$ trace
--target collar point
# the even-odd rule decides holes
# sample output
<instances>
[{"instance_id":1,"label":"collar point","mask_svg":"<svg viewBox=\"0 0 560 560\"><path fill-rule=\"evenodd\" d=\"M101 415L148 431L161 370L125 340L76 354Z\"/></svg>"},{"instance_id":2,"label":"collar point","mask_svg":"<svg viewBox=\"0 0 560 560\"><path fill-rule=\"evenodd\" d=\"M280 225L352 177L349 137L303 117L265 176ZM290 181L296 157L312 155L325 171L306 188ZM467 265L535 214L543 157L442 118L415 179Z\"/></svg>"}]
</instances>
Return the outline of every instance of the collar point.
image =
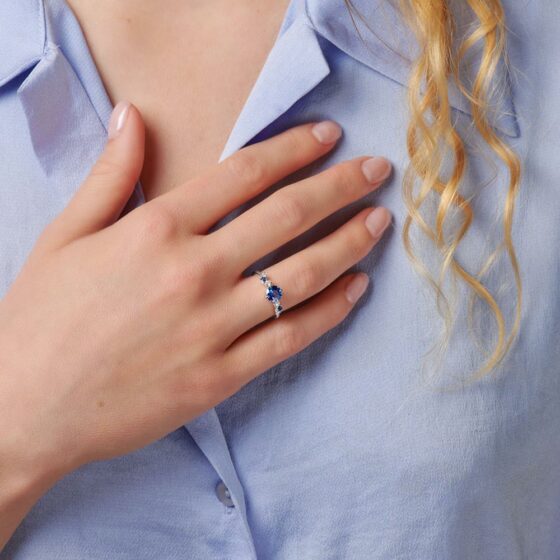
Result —
<instances>
[{"instance_id":1,"label":"collar point","mask_svg":"<svg viewBox=\"0 0 560 560\"><path fill-rule=\"evenodd\" d=\"M0 27L3 31L0 35L0 87L5 85L38 62L43 57L46 41L46 26L44 12L43 0L17 0L12 2L0 0Z\"/></svg>"}]
</instances>

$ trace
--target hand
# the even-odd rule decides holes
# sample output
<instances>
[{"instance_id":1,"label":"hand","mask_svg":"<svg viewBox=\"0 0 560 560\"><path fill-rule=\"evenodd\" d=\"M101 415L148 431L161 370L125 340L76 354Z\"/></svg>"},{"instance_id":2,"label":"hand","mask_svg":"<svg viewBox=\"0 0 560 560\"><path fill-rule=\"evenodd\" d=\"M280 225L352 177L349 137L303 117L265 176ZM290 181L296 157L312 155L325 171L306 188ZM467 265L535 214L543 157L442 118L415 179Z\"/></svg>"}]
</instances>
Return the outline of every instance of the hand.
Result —
<instances>
[{"instance_id":1,"label":"hand","mask_svg":"<svg viewBox=\"0 0 560 560\"><path fill-rule=\"evenodd\" d=\"M213 233L207 232L223 217L276 182L328 152L335 145L339 130L335 123L305 124L243 149L192 180L118 218L139 177L144 157L144 129L138 109L120 104L112 118L111 132L105 151L63 212L45 229L6 297L0 303L0 419L3 429L0 462L9 459L25 466L42 464L57 478L88 462L122 455L155 441L229 397L256 376L299 351L344 319L367 285L366 274L340 275L371 251L391 219L385 208L363 210L332 234L266 270L273 282L285 288L284 312L278 320L257 276L242 277L244 269L340 208L372 191L389 175L390 165L382 158L361 157L338 164L320 173L280 189Z\"/></svg>"}]
</instances>

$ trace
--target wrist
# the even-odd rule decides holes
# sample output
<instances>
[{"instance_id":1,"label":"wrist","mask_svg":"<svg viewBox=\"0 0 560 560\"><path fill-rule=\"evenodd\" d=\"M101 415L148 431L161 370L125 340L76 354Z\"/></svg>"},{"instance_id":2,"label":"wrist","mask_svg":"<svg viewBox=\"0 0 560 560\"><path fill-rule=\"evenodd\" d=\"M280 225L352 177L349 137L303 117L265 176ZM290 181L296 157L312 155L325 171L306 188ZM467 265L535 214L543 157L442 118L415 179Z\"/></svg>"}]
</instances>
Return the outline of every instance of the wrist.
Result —
<instances>
[{"instance_id":1,"label":"wrist","mask_svg":"<svg viewBox=\"0 0 560 560\"><path fill-rule=\"evenodd\" d=\"M51 465L33 461L30 454L14 448L13 443L13 438L4 434L0 441L0 552L21 522L35 504L64 474L60 470L54 469Z\"/></svg>"},{"instance_id":2,"label":"wrist","mask_svg":"<svg viewBox=\"0 0 560 560\"><path fill-rule=\"evenodd\" d=\"M14 432L6 431L0 443L0 503L10 502L14 503L25 502L27 497L34 497L38 498L66 474L64 469L59 465L41 455L34 443L34 437L29 437L25 439L14 437Z\"/></svg>"},{"instance_id":3,"label":"wrist","mask_svg":"<svg viewBox=\"0 0 560 560\"><path fill-rule=\"evenodd\" d=\"M50 487L70 470L68 453L59 452L56 443L56 430L49 420L52 415L48 411L52 404L44 403L41 389L25 374L27 369L35 368L40 369L36 364L23 364L10 357L23 355L21 351L13 352L13 347L18 348L17 344L8 345L6 336L0 336L0 414L0 424L2 428L0 439L0 499L3 499L6 493L10 493L13 499L27 493L35 494Z\"/></svg>"},{"instance_id":4,"label":"wrist","mask_svg":"<svg viewBox=\"0 0 560 560\"><path fill-rule=\"evenodd\" d=\"M18 375L6 376L4 367L0 371L0 424L2 428L0 439L0 517L2 526L4 519L19 515L23 517L39 498L69 471L64 464L64 454L55 452L49 443L51 430L45 425L41 427L40 413L37 409L37 403L32 400L24 401L21 392L16 390L10 380Z\"/></svg>"}]
</instances>

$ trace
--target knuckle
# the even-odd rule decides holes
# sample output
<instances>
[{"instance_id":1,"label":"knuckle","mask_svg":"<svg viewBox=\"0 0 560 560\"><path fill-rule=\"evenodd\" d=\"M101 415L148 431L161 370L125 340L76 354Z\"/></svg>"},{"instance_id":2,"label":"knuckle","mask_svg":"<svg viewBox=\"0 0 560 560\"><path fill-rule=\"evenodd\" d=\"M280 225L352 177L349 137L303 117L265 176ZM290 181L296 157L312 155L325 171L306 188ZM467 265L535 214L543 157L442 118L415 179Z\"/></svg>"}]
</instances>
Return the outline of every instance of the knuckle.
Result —
<instances>
[{"instance_id":1,"label":"knuckle","mask_svg":"<svg viewBox=\"0 0 560 560\"><path fill-rule=\"evenodd\" d=\"M210 277L215 278L223 275L231 261L231 257L227 247L214 246L209 250L204 252L204 256L203 271L206 277Z\"/></svg>"},{"instance_id":2,"label":"knuckle","mask_svg":"<svg viewBox=\"0 0 560 560\"><path fill-rule=\"evenodd\" d=\"M144 210L141 214L140 225L147 239L154 239L158 241L165 240L169 240L173 238L177 235L179 227L176 217L173 211L162 203L155 203L154 201L145 206Z\"/></svg>"},{"instance_id":3,"label":"knuckle","mask_svg":"<svg viewBox=\"0 0 560 560\"><path fill-rule=\"evenodd\" d=\"M212 407L218 400L219 385L217 381L217 376L207 367L199 367L195 368L190 368L188 372L182 371L171 388L172 398L177 399L181 407L191 410L205 410Z\"/></svg>"},{"instance_id":4,"label":"knuckle","mask_svg":"<svg viewBox=\"0 0 560 560\"><path fill-rule=\"evenodd\" d=\"M325 324L325 331L331 330L344 321L344 320L349 314L353 307L348 301L346 297L342 296L339 304L335 306L326 319Z\"/></svg>"},{"instance_id":5,"label":"knuckle","mask_svg":"<svg viewBox=\"0 0 560 560\"><path fill-rule=\"evenodd\" d=\"M342 283L339 283L336 295L331 302L327 305L323 311L323 319L321 322L321 334L325 333L331 330L341 323L349 314L353 308L353 304L350 303L342 287Z\"/></svg>"},{"instance_id":6,"label":"knuckle","mask_svg":"<svg viewBox=\"0 0 560 560\"><path fill-rule=\"evenodd\" d=\"M90 173L90 177L97 180L101 179L106 181L110 179L112 183L116 181L119 182L133 182L136 178L131 168L128 167L122 163L115 160L106 155L99 158L99 159L93 166Z\"/></svg>"},{"instance_id":7,"label":"knuckle","mask_svg":"<svg viewBox=\"0 0 560 560\"><path fill-rule=\"evenodd\" d=\"M312 262L308 262L301 266L291 283L295 293L302 299L318 291L320 286L321 272L316 264Z\"/></svg>"},{"instance_id":8,"label":"knuckle","mask_svg":"<svg viewBox=\"0 0 560 560\"><path fill-rule=\"evenodd\" d=\"M197 363L205 362L211 357L216 355L217 341L220 337L216 335L221 323L214 310L205 306L196 307L196 311L192 309L188 319L184 323L183 327L179 329L180 337L180 342L182 345L187 344L191 358L194 357Z\"/></svg>"},{"instance_id":9,"label":"knuckle","mask_svg":"<svg viewBox=\"0 0 560 560\"><path fill-rule=\"evenodd\" d=\"M208 238L201 238L201 243L198 245L196 253L198 257L195 261L197 276L207 281L212 280L215 284L217 279L224 275L232 259L229 246L228 244L212 243L208 243Z\"/></svg>"},{"instance_id":10,"label":"knuckle","mask_svg":"<svg viewBox=\"0 0 560 560\"><path fill-rule=\"evenodd\" d=\"M236 392L240 389L246 376L246 363L239 368L230 361L225 362L223 355L215 354L204 360L204 367L198 369L197 375L193 376L189 392L193 393L205 403L210 403L205 408L209 408L222 401Z\"/></svg>"},{"instance_id":11,"label":"knuckle","mask_svg":"<svg viewBox=\"0 0 560 560\"><path fill-rule=\"evenodd\" d=\"M272 211L272 219L292 230L298 230L304 223L306 215L306 206L303 198L298 194L285 189L277 194L272 196L271 202L273 206Z\"/></svg>"},{"instance_id":12,"label":"knuckle","mask_svg":"<svg viewBox=\"0 0 560 560\"><path fill-rule=\"evenodd\" d=\"M225 369L221 369L219 389L220 391L220 400L223 400L238 392L249 380L247 373L247 365L244 363L242 367L230 366Z\"/></svg>"},{"instance_id":13,"label":"knuckle","mask_svg":"<svg viewBox=\"0 0 560 560\"><path fill-rule=\"evenodd\" d=\"M284 132L285 149L285 153L289 154L293 156L298 157L303 152L306 147L308 136L301 128L291 128Z\"/></svg>"},{"instance_id":14,"label":"knuckle","mask_svg":"<svg viewBox=\"0 0 560 560\"><path fill-rule=\"evenodd\" d=\"M225 161L229 172L234 178L250 185L263 183L266 175L265 166L252 150L248 149L242 149Z\"/></svg>"},{"instance_id":15,"label":"knuckle","mask_svg":"<svg viewBox=\"0 0 560 560\"><path fill-rule=\"evenodd\" d=\"M350 162L343 162L335 165L330 169L331 179L337 191L341 193L345 199L355 199L361 192L361 182L356 179L356 177L353 166Z\"/></svg>"},{"instance_id":16,"label":"knuckle","mask_svg":"<svg viewBox=\"0 0 560 560\"><path fill-rule=\"evenodd\" d=\"M276 355L279 360L283 360L295 354L301 350L306 346L306 337L305 332L301 324L286 321L282 324L278 325L279 331L275 337Z\"/></svg>"},{"instance_id":17,"label":"knuckle","mask_svg":"<svg viewBox=\"0 0 560 560\"><path fill-rule=\"evenodd\" d=\"M164 297L171 296L169 297L175 298L181 294L186 293L187 289L191 293L197 290L198 281L193 272L194 270L190 263L186 265L182 263L175 263L172 265L167 267L165 271L162 275L160 286Z\"/></svg>"},{"instance_id":18,"label":"knuckle","mask_svg":"<svg viewBox=\"0 0 560 560\"><path fill-rule=\"evenodd\" d=\"M207 293L210 288L211 283L210 281L215 273L215 265L212 259L202 257L187 260L179 260L169 267L164 275L163 282L163 289L165 294L170 295L174 297L180 294L189 295L189 299L200 299Z\"/></svg>"},{"instance_id":19,"label":"knuckle","mask_svg":"<svg viewBox=\"0 0 560 560\"><path fill-rule=\"evenodd\" d=\"M360 227L356 227L350 228L346 235L345 244L345 250L354 261L359 260L367 254L369 248L371 236L367 232L364 227L360 225Z\"/></svg>"},{"instance_id":20,"label":"knuckle","mask_svg":"<svg viewBox=\"0 0 560 560\"><path fill-rule=\"evenodd\" d=\"M215 278L220 272L221 265L220 264L221 260L218 253L213 252L213 253L206 254L195 260L191 267L189 265L190 275L202 286L206 286L210 285L211 280Z\"/></svg>"}]
</instances>

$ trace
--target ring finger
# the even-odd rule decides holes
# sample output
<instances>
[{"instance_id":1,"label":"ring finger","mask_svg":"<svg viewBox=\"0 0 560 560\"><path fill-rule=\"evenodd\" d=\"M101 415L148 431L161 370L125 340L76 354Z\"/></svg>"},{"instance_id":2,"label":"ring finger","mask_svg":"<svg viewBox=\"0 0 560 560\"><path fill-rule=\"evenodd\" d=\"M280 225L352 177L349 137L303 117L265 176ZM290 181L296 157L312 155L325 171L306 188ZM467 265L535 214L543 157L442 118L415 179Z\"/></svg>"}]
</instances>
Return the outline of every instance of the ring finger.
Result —
<instances>
[{"instance_id":1,"label":"ring finger","mask_svg":"<svg viewBox=\"0 0 560 560\"><path fill-rule=\"evenodd\" d=\"M284 311L311 297L325 288L349 268L368 254L375 245L390 222L391 216L389 211L381 206L375 209L366 208L332 233L303 250L268 268L266 272L271 282L284 290L280 302ZM235 332L231 334L235 338L274 315L274 306L265 296L265 287L260 284L255 274L242 279L236 286L231 294L232 314L239 319L235 322Z\"/></svg>"}]
</instances>

